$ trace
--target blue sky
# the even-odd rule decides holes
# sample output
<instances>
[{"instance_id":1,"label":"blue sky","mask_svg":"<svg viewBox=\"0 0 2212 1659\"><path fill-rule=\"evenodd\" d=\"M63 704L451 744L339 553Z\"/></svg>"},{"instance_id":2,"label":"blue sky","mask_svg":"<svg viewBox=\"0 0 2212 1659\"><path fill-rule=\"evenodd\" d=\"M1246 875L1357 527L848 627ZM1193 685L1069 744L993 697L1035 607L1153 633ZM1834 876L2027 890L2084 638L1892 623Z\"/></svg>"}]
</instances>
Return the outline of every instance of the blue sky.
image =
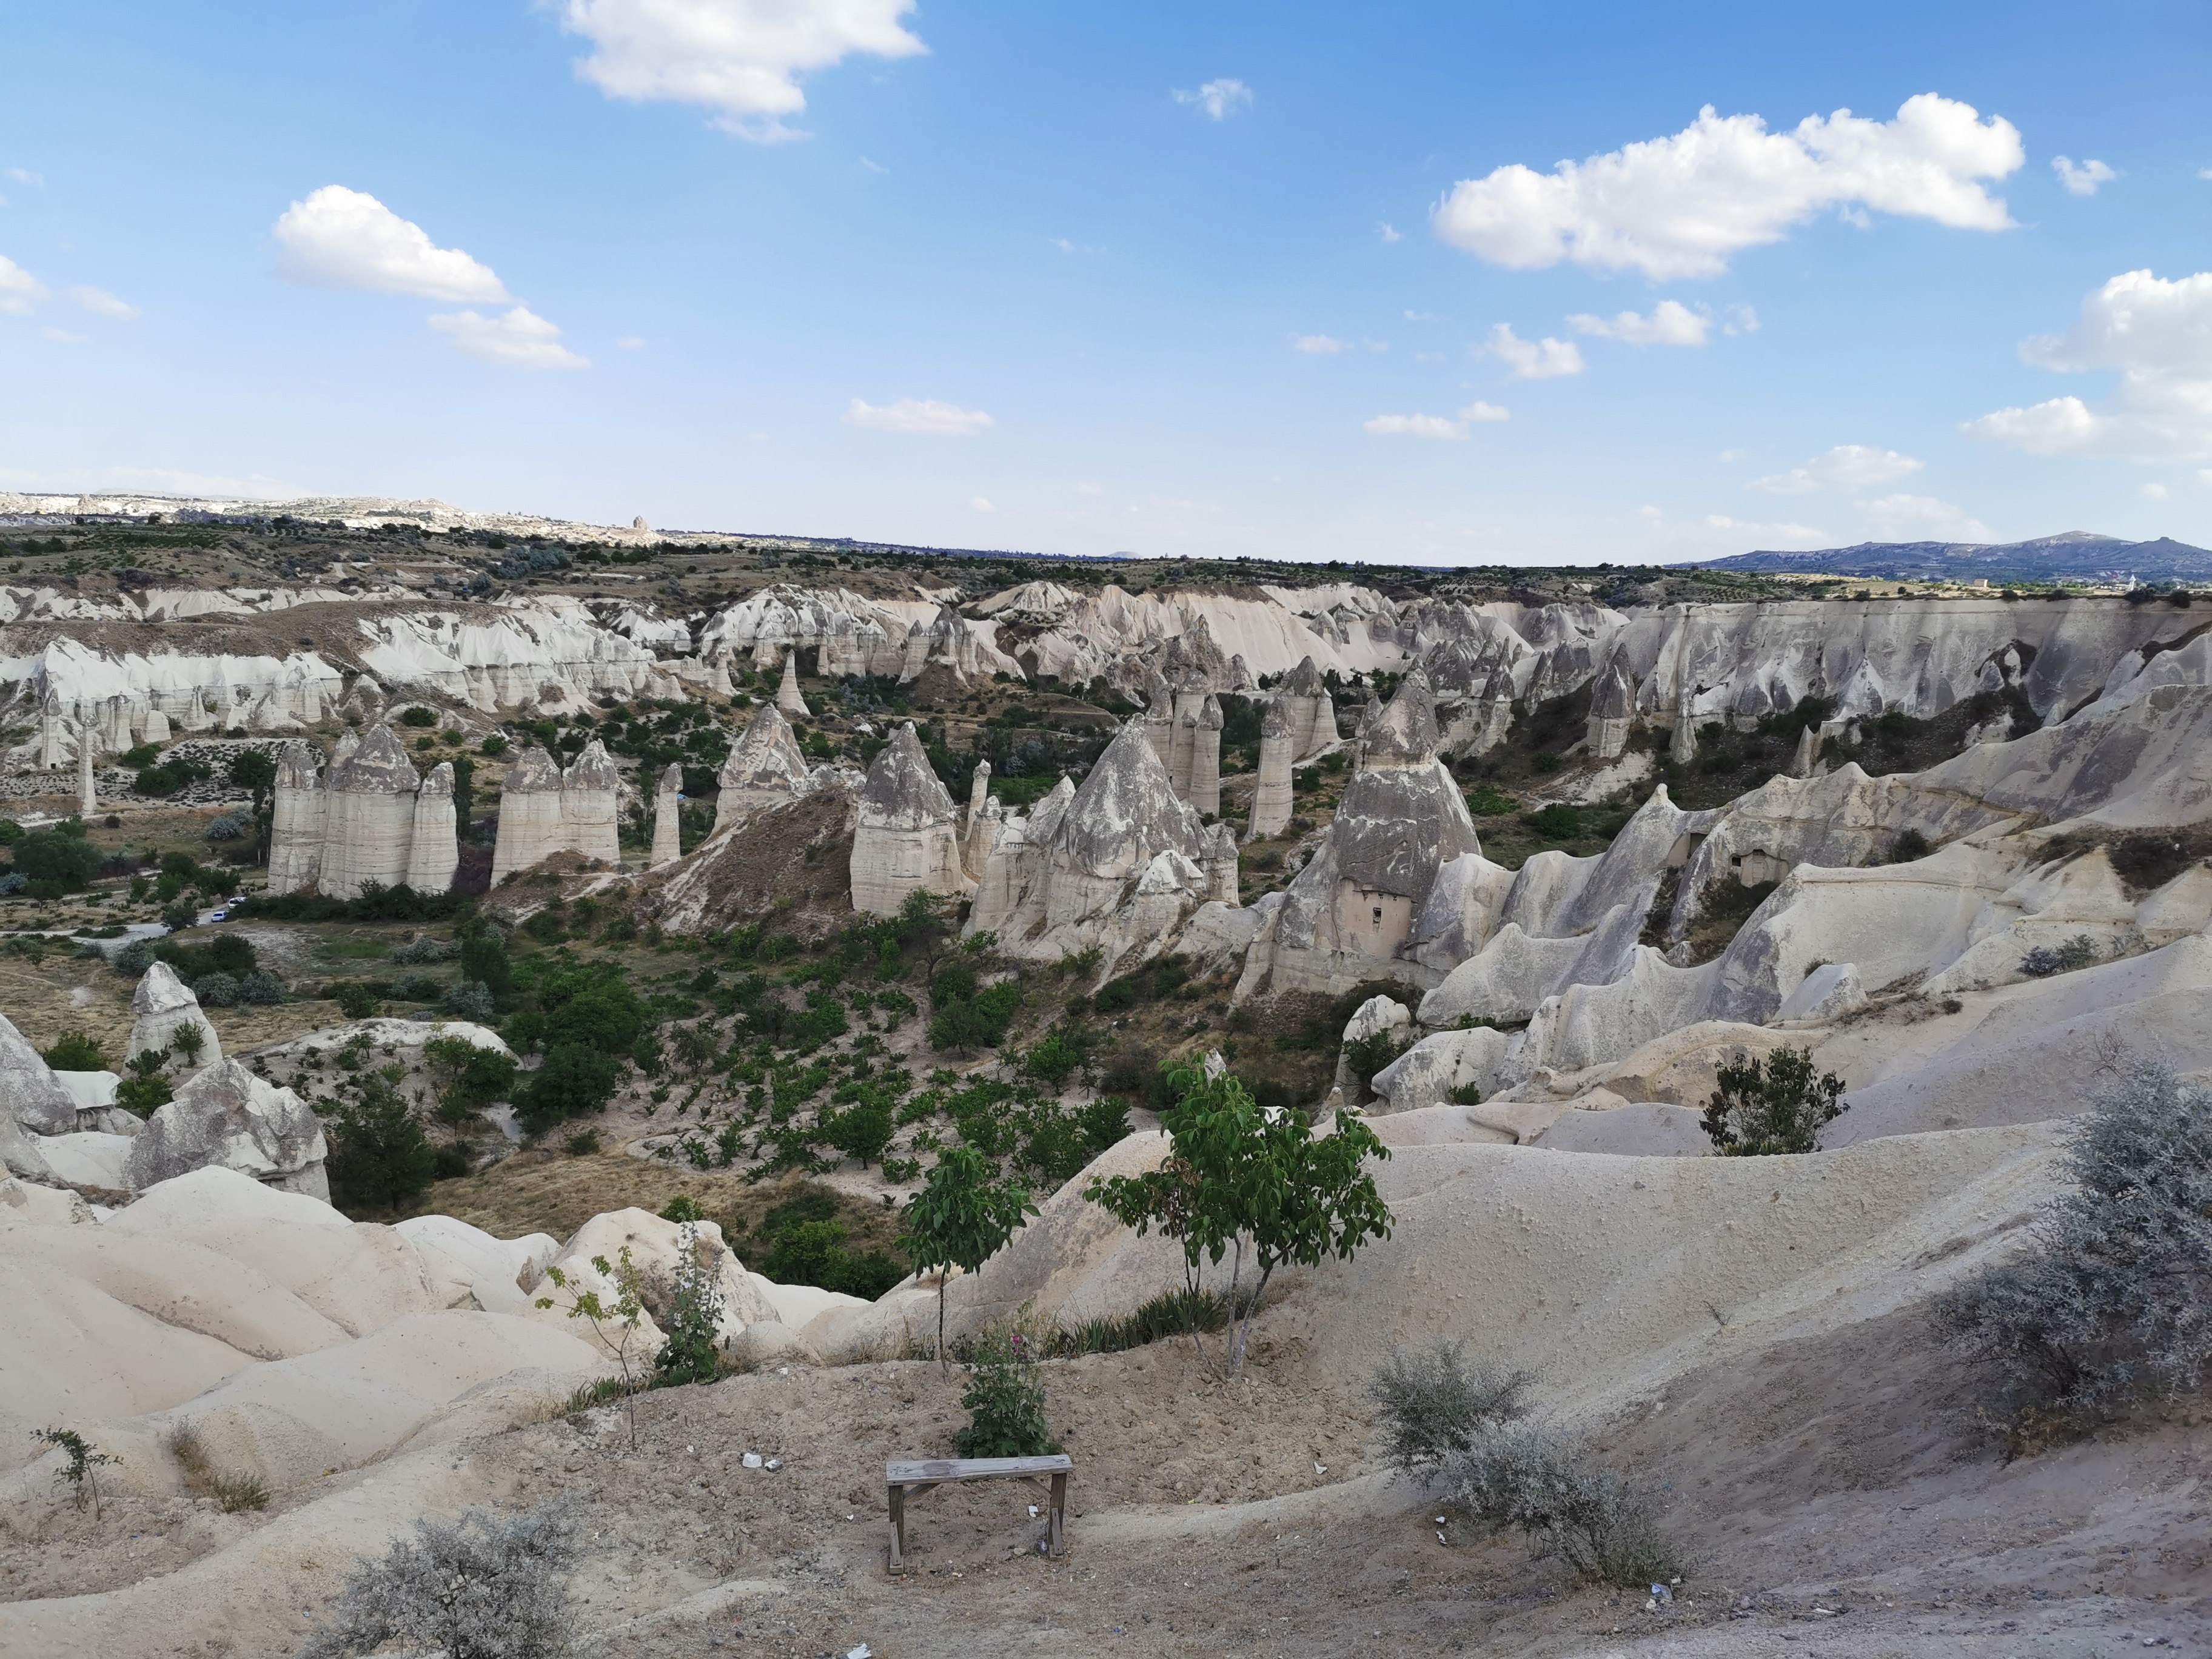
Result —
<instances>
[{"instance_id":1,"label":"blue sky","mask_svg":"<svg viewBox=\"0 0 2212 1659\"><path fill-rule=\"evenodd\" d=\"M594 0L38 6L0 3L0 487L386 494L608 521L1029 549L1460 562L1650 561L1880 538L2005 539L2077 528L2212 544L2212 31L2202 5L1744 7L936 3L877 0Z\"/></svg>"}]
</instances>

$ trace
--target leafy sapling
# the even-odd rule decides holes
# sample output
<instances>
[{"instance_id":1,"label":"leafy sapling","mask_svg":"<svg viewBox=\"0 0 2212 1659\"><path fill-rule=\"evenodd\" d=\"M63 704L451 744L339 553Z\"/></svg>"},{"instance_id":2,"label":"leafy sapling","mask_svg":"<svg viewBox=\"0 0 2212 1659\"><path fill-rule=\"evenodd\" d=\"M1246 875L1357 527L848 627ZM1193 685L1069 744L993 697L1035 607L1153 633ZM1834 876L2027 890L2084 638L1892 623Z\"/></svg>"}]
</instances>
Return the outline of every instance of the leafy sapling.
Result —
<instances>
[{"instance_id":1,"label":"leafy sapling","mask_svg":"<svg viewBox=\"0 0 2212 1659\"><path fill-rule=\"evenodd\" d=\"M635 1353L644 1316L641 1276L626 1244L612 1265L603 1256L592 1257L591 1265L601 1279L612 1286L611 1297L602 1297L599 1290L574 1279L558 1266L548 1267L545 1278L567 1296L566 1316L587 1321L601 1346L616 1358L620 1369L632 1450L636 1445L635 1396L641 1380L635 1369L641 1356ZM554 1297L538 1297L535 1305L543 1310L557 1305Z\"/></svg>"},{"instance_id":2,"label":"leafy sapling","mask_svg":"<svg viewBox=\"0 0 2212 1659\"><path fill-rule=\"evenodd\" d=\"M959 1146L942 1152L922 1191L912 1196L905 1207L906 1247L916 1273L938 1273L938 1352L941 1370L950 1373L945 1342L945 1296L951 1267L974 1273L1007 1242L1026 1218L1038 1213L1027 1188L997 1178L993 1163L974 1146Z\"/></svg>"},{"instance_id":3,"label":"leafy sapling","mask_svg":"<svg viewBox=\"0 0 2212 1659\"><path fill-rule=\"evenodd\" d=\"M1836 1073L1815 1074L1810 1050L1782 1048L1762 1060L1754 1055L1717 1069L1716 1092L1710 1097L1700 1125L1720 1156L1760 1156L1808 1153L1817 1150L1820 1128L1842 1114L1844 1082Z\"/></svg>"},{"instance_id":4,"label":"leafy sapling","mask_svg":"<svg viewBox=\"0 0 2212 1659\"><path fill-rule=\"evenodd\" d=\"M119 1459L95 1449L77 1431L64 1428L42 1428L33 1431L32 1438L64 1452L66 1461L53 1477L56 1486L68 1486L76 1507L82 1510L88 1498L94 1506L96 1521L101 1514L101 1498L96 1469L116 1464Z\"/></svg>"}]
</instances>

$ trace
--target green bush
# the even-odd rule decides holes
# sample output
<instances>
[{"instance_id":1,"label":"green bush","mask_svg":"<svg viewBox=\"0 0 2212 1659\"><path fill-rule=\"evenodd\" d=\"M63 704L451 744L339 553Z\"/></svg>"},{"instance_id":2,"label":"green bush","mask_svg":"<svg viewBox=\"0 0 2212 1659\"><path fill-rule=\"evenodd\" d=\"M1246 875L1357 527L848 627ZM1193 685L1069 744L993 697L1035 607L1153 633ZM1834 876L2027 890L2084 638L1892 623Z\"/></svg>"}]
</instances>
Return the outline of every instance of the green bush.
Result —
<instances>
[{"instance_id":1,"label":"green bush","mask_svg":"<svg viewBox=\"0 0 2212 1659\"><path fill-rule=\"evenodd\" d=\"M947 999L933 991L933 1014L927 1036L933 1048L969 1053L979 1048L994 1048L1002 1043L1023 997L1019 981L1011 978L979 991L973 989L974 975L963 974L970 989L967 996Z\"/></svg>"},{"instance_id":2,"label":"green bush","mask_svg":"<svg viewBox=\"0 0 2212 1659\"><path fill-rule=\"evenodd\" d=\"M696 1200L686 1194L678 1194L669 1200L659 1212L659 1218L678 1224L697 1223L708 1219L706 1212Z\"/></svg>"},{"instance_id":3,"label":"green bush","mask_svg":"<svg viewBox=\"0 0 2212 1659\"><path fill-rule=\"evenodd\" d=\"M72 1031L65 1034L43 1053L42 1057L49 1066L57 1071L99 1071L106 1069L105 1059L98 1042L82 1031Z\"/></svg>"},{"instance_id":4,"label":"green bush","mask_svg":"<svg viewBox=\"0 0 2212 1659\"><path fill-rule=\"evenodd\" d=\"M98 850L85 837L82 823L73 819L54 829L27 833L13 848L14 869L33 884L52 882L61 892L79 890L90 884L101 861Z\"/></svg>"},{"instance_id":5,"label":"green bush","mask_svg":"<svg viewBox=\"0 0 2212 1659\"><path fill-rule=\"evenodd\" d=\"M1716 1092L1709 1098L1701 1125L1720 1156L1760 1156L1808 1153L1817 1149L1820 1127L1841 1115L1844 1083L1835 1073L1815 1076L1810 1050L1776 1049L1763 1063L1756 1055L1717 1069Z\"/></svg>"},{"instance_id":6,"label":"green bush","mask_svg":"<svg viewBox=\"0 0 2212 1659\"><path fill-rule=\"evenodd\" d=\"M702 1243L696 1220L686 1220L680 1227L678 1254L666 1314L660 1322L667 1340L654 1361L654 1387L714 1382L720 1374L717 1325L723 1311L719 1284L721 1249Z\"/></svg>"},{"instance_id":7,"label":"green bush","mask_svg":"<svg viewBox=\"0 0 2212 1659\"><path fill-rule=\"evenodd\" d=\"M342 1013L348 1020L365 1020L374 1016L380 1006L380 999L367 984L349 981L337 984L331 991L331 997L338 1005Z\"/></svg>"},{"instance_id":8,"label":"green bush","mask_svg":"<svg viewBox=\"0 0 2212 1659\"><path fill-rule=\"evenodd\" d=\"M1060 1451L1060 1444L1052 1439L1045 1413L1046 1389L1036 1368L1042 1345L1036 1335L1016 1325L992 1325L969 1344L969 1379L960 1402L970 1413L970 1422L958 1433L957 1443L962 1457L1034 1457Z\"/></svg>"},{"instance_id":9,"label":"green bush","mask_svg":"<svg viewBox=\"0 0 2212 1659\"><path fill-rule=\"evenodd\" d=\"M357 1097L324 1118L331 1143L326 1165L334 1202L343 1207L396 1212L417 1200L435 1178L435 1155L422 1128L396 1088L380 1076L370 1075L362 1081Z\"/></svg>"},{"instance_id":10,"label":"green bush","mask_svg":"<svg viewBox=\"0 0 2212 1659\"><path fill-rule=\"evenodd\" d=\"M1537 833L1547 841L1558 842L1571 841L1580 837L1584 830L1582 815L1577 808L1563 803L1555 803L1545 807L1533 816L1531 824Z\"/></svg>"},{"instance_id":11,"label":"green bush","mask_svg":"<svg viewBox=\"0 0 2212 1659\"><path fill-rule=\"evenodd\" d=\"M540 1133L570 1117L602 1109L618 1085L622 1061L614 1054L595 1047L564 1041L549 1050L539 1070L526 1078L514 1093L518 1121L532 1133Z\"/></svg>"}]
</instances>

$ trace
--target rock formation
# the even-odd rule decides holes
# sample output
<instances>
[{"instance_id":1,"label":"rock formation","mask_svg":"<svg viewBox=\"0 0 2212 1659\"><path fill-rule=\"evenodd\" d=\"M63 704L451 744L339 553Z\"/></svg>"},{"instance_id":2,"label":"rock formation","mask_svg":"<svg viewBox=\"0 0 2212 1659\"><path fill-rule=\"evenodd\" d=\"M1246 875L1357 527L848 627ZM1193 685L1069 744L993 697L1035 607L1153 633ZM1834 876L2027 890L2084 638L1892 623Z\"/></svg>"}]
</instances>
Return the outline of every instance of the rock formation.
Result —
<instances>
[{"instance_id":1,"label":"rock formation","mask_svg":"<svg viewBox=\"0 0 2212 1659\"><path fill-rule=\"evenodd\" d=\"M168 963L156 960L139 980L132 999L133 1022L126 1051L131 1057L147 1051L160 1052L170 1048L176 1030L185 1024L198 1024L204 1033L204 1044L197 1060L202 1070L219 1064L223 1057L219 1037L203 1012L194 993L180 981ZM188 1066L180 1054L173 1065L181 1072Z\"/></svg>"},{"instance_id":2,"label":"rock formation","mask_svg":"<svg viewBox=\"0 0 2212 1659\"><path fill-rule=\"evenodd\" d=\"M1034 960L1055 961L1097 946L1109 974L1116 963L1145 959L1168 947L1198 908L1227 893L1224 903L1234 904L1236 849L1233 831L1218 825L1210 836L1192 806L1176 797L1142 722L1124 724L1079 788L1066 780L1025 818L1008 819L1000 831L972 910L968 932L994 931L1002 952Z\"/></svg>"},{"instance_id":3,"label":"rock formation","mask_svg":"<svg viewBox=\"0 0 2212 1659\"><path fill-rule=\"evenodd\" d=\"M655 795L653 842L649 863L652 868L672 862L681 856L680 812L682 796L682 766L672 762L664 771Z\"/></svg>"},{"instance_id":4,"label":"rock formation","mask_svg":"<svg viewBox=\"0 0 2212 1659\"><path fill-rule=\"evenodd\" d=\"M58 1079L41 1055L4 1016L0 1014L0 1115L6 1115L22 1128L43 1135L74 1133L77 1127L77 1100Z\"/></svg>"},{"instance_id":5,"label":"rock formation","mask_svg":"<svg viewBox=\"0 0 2212 1659\"><path fill-rule=\"evenodd\" d=\"M1211 694L1205 696L1194 720L1192 757L1187 799L1203 815L1218 817L1220 810L1220 743L1224 718L1217 697Z\"/></svg>"},{"instance_id":6,"label":"rock formation","mask_svg":"<svg viewBox=\"0 0 2212 1659\"><path fill-rule=\"evenodd\" d=\"M349 731L341 737L329 769L318 778L314 748L296 739L280 751L273 798L268 890L274 896L313 886L326 897L353 899L371 882L386 887L405 884L421 893L442 893L450 887L459 860L452 763L441 763L421 780L390 728L379 723L362 738Z\"/></svg>"},{"instance_id":7,"label":"rock formation","mask_svg":"<svg viewBox=\"0 0 2212 1659\"><path fill-rule=\"evenodd\" d=\"M1292 761L1307 758L1339 740L1334 708L1322 676L1311 656L1306 656L1274 689L1274 702L1284 710Z\"/></svg>"},{"instance_id":8,"label":"rock formation","mask_svg":"<svg viewBox=\"0 0 2212 1659\"><path fill-rule=\"evenodd\" d=\"M266 891L276 896L313 885L319 878L326 823L326 797L321 787L318 751L307 743L297 739L288 742L279 753L274 792Z\"/></svg>"},{"instance_id":9,"label":"rock formation","mask_svg":"<svg viewBox=\"0 0 2212 1659\"><path fill-rule=\"evenodd\" d=\"M972 770L969 800L962 831L962 858L963 872L970 884L980 882L1001 818L997 802L988 793L992 771L988 760L979 758Z\"/></svg>"},{"instance_id":10,"label":"rock formation","mask_svg":"<svg viewBox=\"0 0 2212 1659\"><path fill-rule=\"evenodd\" d=\"M529 868L556 853L570 852L611 865L620 863L617 820L620 772L601 742L593 738L564 773L544 750L534 745L520 755L503 781L491 878L495 884L511 872Z\"/></svg>"},{"instance_id":11,"label":"rock formation","mask_svg":"<svg viewBox=\"0 0 2212 1659\"><path fill-rule=\"evenodd\" d=\"M775 699L775 707L787 716L796 719L809 718L811 712L800 692L796 669L796 651L787 651L784 656L781 678Z\"/></svg>"},{"instance_id":12,"label":"rock formation","mask_svg":"<svg viewBox=\"0 0 2212 1659\"><path fill-rule=\"evenodd\" d=\"M165 1180L212 1164L234 1170L271 1187L328 1202L329 1188L324 1166L327 1147L319 1119L290 1089L274 1088L234 1059L209 1064L153 1115L131 1149L124 1170L132 1190L138 1192Z\"/></svg>"},{"instance_id":13,"label":"rock formation","mask_svg":"<svg viewBox=\"0 0 2212 1659\"><path fill-rule=\"evenodd\" d=\"M1635 686L1626 665L1617 655L1596 684L1586 726L1586 745L1590 759L1607 762L1618 757L1626 749L1634 709Z\"/></svg>"},{"instance_id":14,"label":"rock formation","mask_svg":"<svg viewBox=\"0 0 2212 1659\"><path fill-rule=\"evenodd\" d=\"M1458 787L1435 753L1438 737L1427 682L1418 671L1409 673L1389 704L1373 717L1363 742L1361 769L1352 778L1330 829L1313 858L1292 881L1254 943L1238 996L1261 989L1340 992L1366 980L1394 976L1423 987L1437 982L1439 970L1419 961L1412 952L1415 921L1443 866L1464 854L1479 853L1479 840Z\"/></svg>"},{"instance_id":15,"label":"rock formation","mask_svg":"<svg viewBox=\"0 0 2212 1659\"><path fill-rule=\"evenodd\" d=\"M719 794L714 836L718 838L733 830L756 812L787 804L807 788L810 770L793 731L779 708L764 703L755 710L744 732L732 750L718 775Z\"/></svg>"},{"instance_id":16,"label":"rock formation","mask_svg":"<svg viewBox=\"0 0 2212 1659\"><path fill-rule=\"evenodd\" d=\"M1292 760L1294 745L1294 717L1281 698L1269 704L1263 716L1256 787L1248 828L1248 840L1275 836L1287 827L1293 808Z\"/></svg>"},{"instance_id":17,"label":"rock formation","mask_svg":"<svg viewBox=\"0 0 2212 1659\"><path fill-rule=\"evenodd\" d=\"M97 803L94 754L94 740L88 729L80 735L78 749L78 773L79 816L88 823L97 814Z\"/></svg>"},{"instance_id":18,"label":"rock formation","mask_svg":"<svg viewBox=\"0 0 2212 1659\"><path fill-rule=\"evenodd\" d=\"M933 769L911 720L903 723L871 765L861 796L850 866L853 905L857 911L880 915L896 915L909 893L919 889L945 896L963 896L973 889L964 872L958 816L950 796Z\"/></svg>"}]
</instances>

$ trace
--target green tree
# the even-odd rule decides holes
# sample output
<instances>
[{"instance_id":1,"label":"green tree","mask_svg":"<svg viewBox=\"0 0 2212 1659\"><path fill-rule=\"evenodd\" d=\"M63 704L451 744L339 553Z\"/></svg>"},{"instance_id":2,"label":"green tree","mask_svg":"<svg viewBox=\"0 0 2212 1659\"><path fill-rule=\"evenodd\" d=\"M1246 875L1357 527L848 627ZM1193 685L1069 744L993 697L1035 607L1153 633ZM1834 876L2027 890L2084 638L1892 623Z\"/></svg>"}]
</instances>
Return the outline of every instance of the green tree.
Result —
<instances>
[{"instance_id":1,"label":"green tree","mask_svg":"<svg viewBox=\"0 0 2212 1659\"><path fill-rule=\"evenodd\" d=\"M85 838L82 823L71 820L54 829L27 833L13 848L14 868L32 884L53 883L55 894L82 889L90 883L101 860L97 849Z\"/></svg>"},{"instance_id":2,"label":"green tree","mask_svg":"<svg viewBox=\"0 0 2212 1659\"><path fill-rule=\"evenodd\" d=\"M397 1212L427 1191L435 1176L435 1155L421 1124L413 1117L403 1096L380 1075L363 1079L358 1095L325 1121L332 1138L326 1165L335 1200L343 1206Z\"/></svg>"},{"instance_id":3,"label":"green tree","mask_svg":"<svg viewBox=\"0 0 2212 1659\"><path fill-rule=\"evenodd\" d=\"M1176 1066L1168 1074L1181 1099L1161 1117L1172 1139L1169 1153L1158 1170L1093 1181L1085 1194L1142 1235L1154 1226L1182 1243L1194 1306L1205 1265L1218 1267L1231 1249L1249 1239L1260 1275L1228 1337L1227 1375L1241 1376L1256 1308L1275 1270L1288 1264L1315 1266L1330 1255L1347 1261L1367 1239L1389 1237L1393 1219L1365 1164L1391 1154L1364 1121L1340 1114L1334 1133L1318 1138L1299 1112L1261 1108L1235 1075L1224 1070L1209 1078L1198 1067ZM1204 1358L1204 1346L1194 1324L1192 1337Z\"/></svg>"},{"instance_id":4,"label":"green tree","mask_svg":"<svg viewBox=\"0 0 2212 1659\"><path fill-rule=\"evenodd\" d=\"M532 1133L539 1133L571 1116L602 1109L617 1085L622 1061L615 1054L565 1041L549 1049L541 1067L516 1090L514 1101L520 1122Z\"/></svg>"},{"instance_id":5,"label":"green tree","mask_svg":"<svg viewBox=\"0 0 2212 1659\"><path fill-rule=\"evenodd\" d=\"M474 762L465 754L452 759L454 774L453 797L459 839L463 842L470 841L472 817Z\"/></svg>"},{"instance_id":6,"label":"green tree","mask_svg":"<svg viewBox=\"0 0 2212 1659\"><path fill-rule=\"evenodd\" d=\"M462 1037L450 1036L432 1039L424 1045L424 1057L439 1091L441 1102L470 1115L510 1096L520 1070L514 1057L496 1049L481 1048Z\"/></svg>"},{"instance_id":7,"label":"green tree","mask_svg":"<svg viewBox=\"0 0 2212 1659\"><path fill-rule=\"evenodd\" d=\"M273 790L277 769L275 760L264 749L241 750L232 756L227 769L227 781L233 787L249 791L256 829L256 862L266 862L272 817Z\"/></svg>"},{"instance_id":8,"label":"green tree","mask_svg":"<svg viewBox=\"0 0 2212 1659\"><path fill-rule=\"evenodd\" d=\"M463 933L460 961L461 980L483 983L496 1001L503 1002L514 995L513 973L504 939L495 929L477 922Z\"/></svg>"},{"instance_id":9,"label":"green tree","mask_svg":"<svg viewBox=\"0 0 2212 1659\"><path fill-rule=\"evenodd\" d=\"M1026 1218L1039 1213L1025 1188L999 1179L994 1164L975 1147L961 1146L942 1152L922 1191L911 1197L904 1208L907 1252L917 1273L938 1272L938 1351L941 1369L950 1371L944 1339L946 1282L951 1267L974 1273L1007 1242Z\"/></svg>"},{"instance_id":10,"label":"green tree","mask_svg":"<svg viewBox=\"0 0 2212 1659\"><path fill-rule=\"evenodd\" d=\"M1815 1076L1809 1048L1801 1050L1783 1048L1762 1060L1755 1056L1717 1069L1717 1087L1703 1114L1702 1127L1720 1156L1757 1156L1808 1153L1817 1149L1819 1130L1842 1113L1843 1079L1833 1073Z\"/></svg>"},{"instance_id":11,"label":"green tree","mask_svg":"<svg viewBox=\"0 0 2212 1659\"><path fill-rule=\"evenodd\" d=\"M596 1288L582 1284L557 1266L548 1267L545 1278L567 1296L566 1316L589 1322L601 1346L616 1359L620 1368L631 1447L636 1448L635 1399L641 1382L632 1356L644 1318L642 1276L633 1260L629 1245L623 1245L613 1265L604 1256L591 1257L592 1267L610 1286L611 1296L603 1297ZM548 1310L557 1304L552 1297L538 1297L535 1306Z\"/></svg>"}]
</instances>

